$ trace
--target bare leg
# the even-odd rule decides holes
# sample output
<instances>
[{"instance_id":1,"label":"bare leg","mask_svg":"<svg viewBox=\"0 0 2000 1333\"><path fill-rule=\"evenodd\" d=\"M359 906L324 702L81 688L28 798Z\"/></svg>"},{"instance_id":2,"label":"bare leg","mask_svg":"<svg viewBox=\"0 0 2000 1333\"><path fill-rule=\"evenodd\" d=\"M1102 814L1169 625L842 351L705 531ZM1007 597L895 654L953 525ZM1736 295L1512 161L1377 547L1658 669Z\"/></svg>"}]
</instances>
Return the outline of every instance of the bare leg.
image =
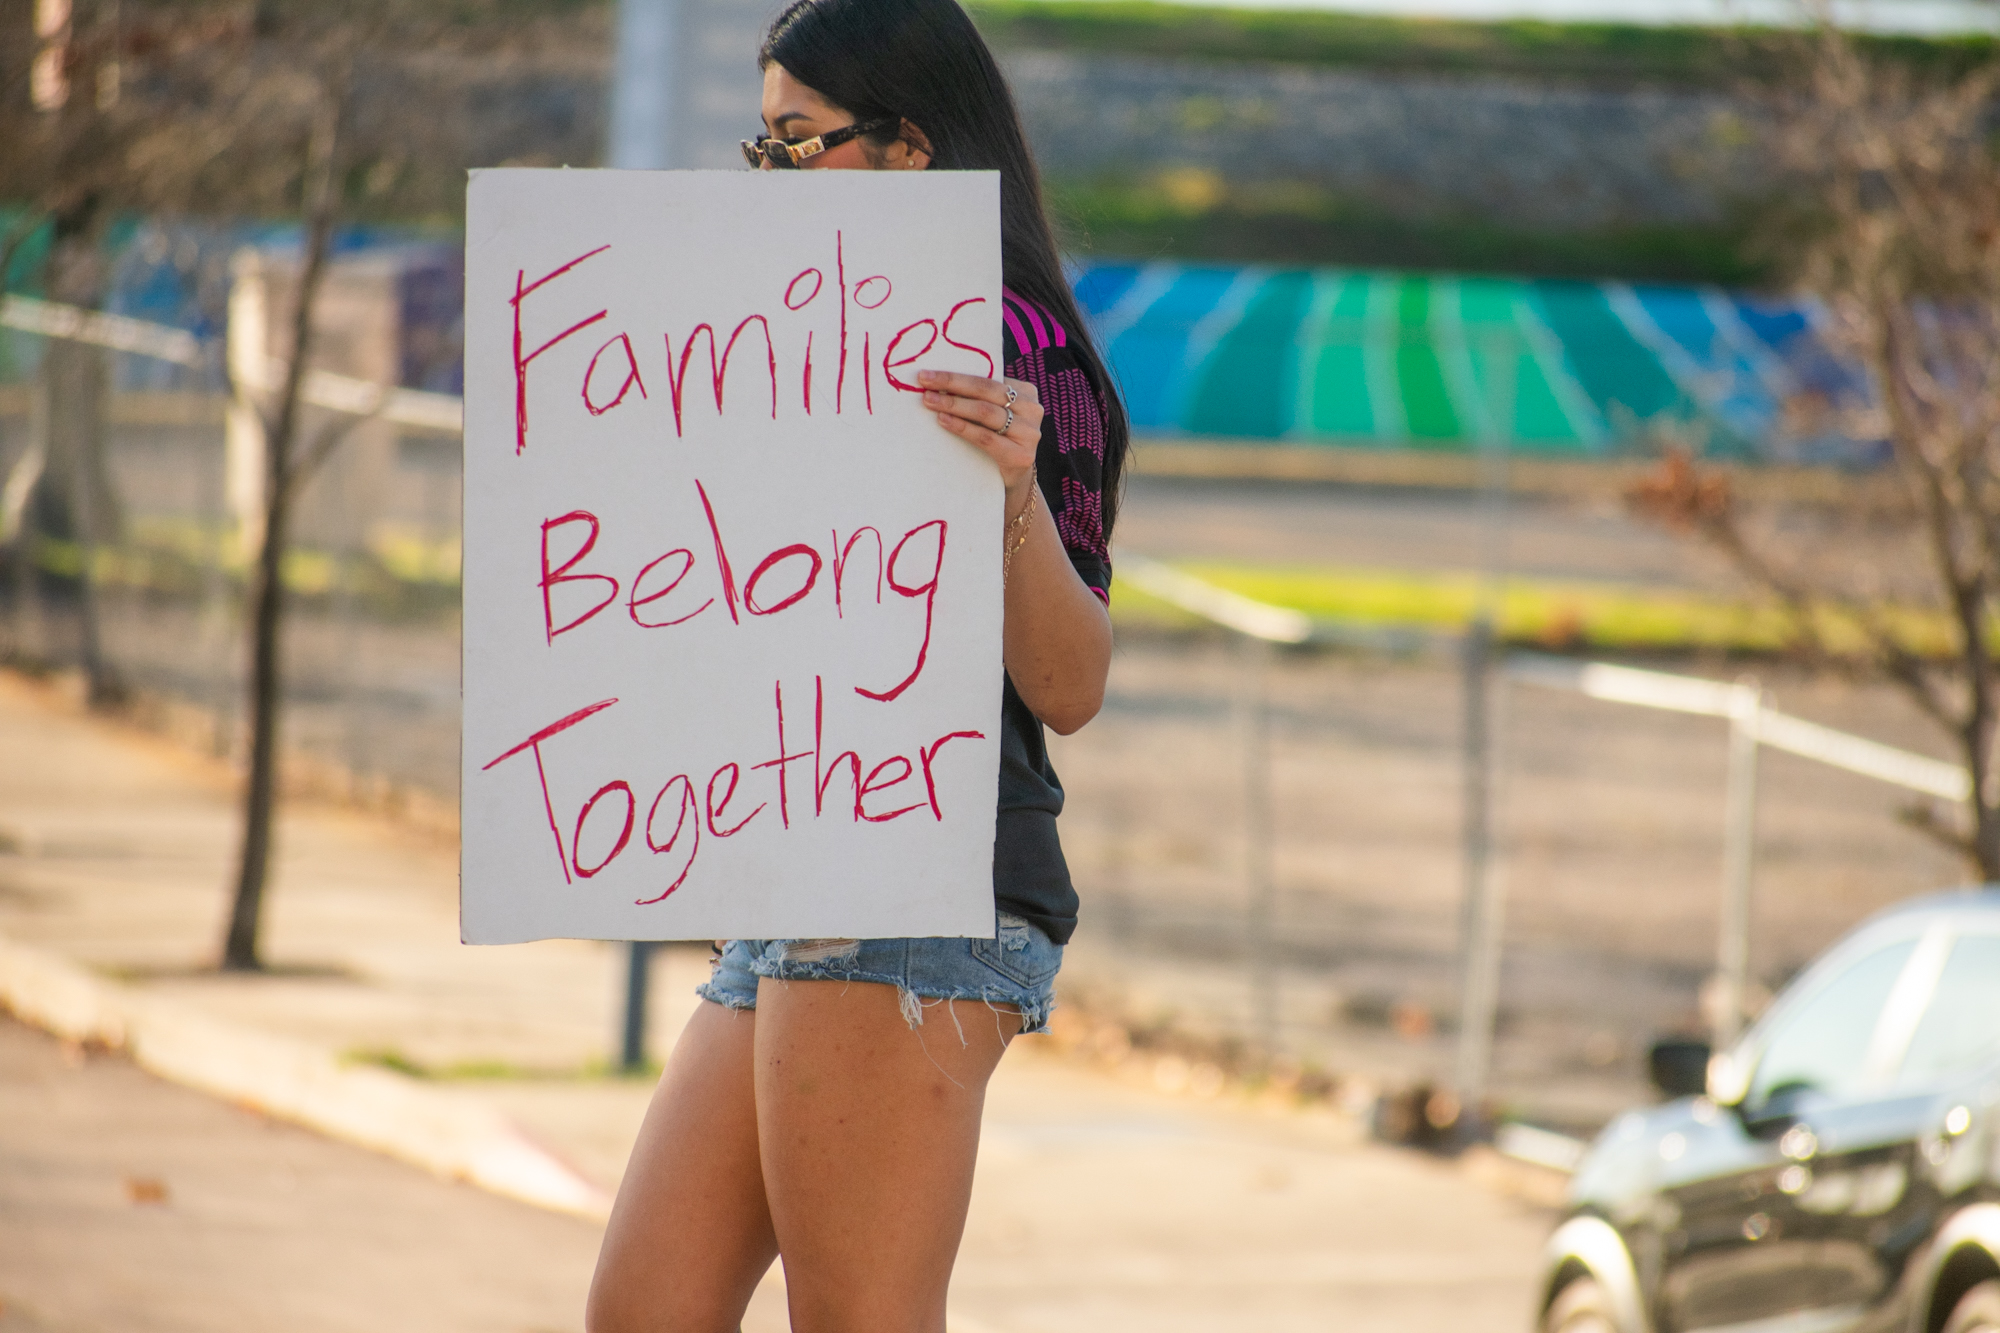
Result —
<instances>
[{"instance_id":1,"label":"bare leg","mask_svg":"<svg viewBox=\"0 0 2000 1333\"><path fill-rule=\"evenodd\" d=\"M758 1017L705 1001L700 1005L677 1043L646 1114L607 1228L587 1306L586 1327L594 1333L735 1333L753 1291L777 1253L760 1164L752 1062Z\"/></svg>"},{"instance_id":2,"label":"bare leg","mask_svg":"<svg viewBox=\"0 0 2000 1333\"><path fill-rule=\"evenodd\" d=\"M1021 1020L1013 1009L993 1010L978 1000L928 1005L924 1024L912 1030L902 1015L897 989L884 984L763 980L759 988L755 1068L757 1121L770 1214L783 1255L794 1333L944 1333L945 1298L969 1203L985 1087Z\"/></svg>"}]
</instances>

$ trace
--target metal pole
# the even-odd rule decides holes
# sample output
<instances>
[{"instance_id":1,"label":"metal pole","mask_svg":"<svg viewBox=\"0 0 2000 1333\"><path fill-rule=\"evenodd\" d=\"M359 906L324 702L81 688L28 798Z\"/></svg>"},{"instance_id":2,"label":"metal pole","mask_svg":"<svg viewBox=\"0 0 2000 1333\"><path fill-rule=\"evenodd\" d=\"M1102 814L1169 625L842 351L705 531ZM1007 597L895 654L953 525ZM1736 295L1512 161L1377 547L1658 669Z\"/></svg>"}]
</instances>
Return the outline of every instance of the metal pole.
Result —
<instances>
[{"instance_id":1,"label":"metal pole","mask_svg":"<svg viewBox=\"0 0 2000 1333\"><path fill-rule=\"evenodd\" d=\"M1461 947L1460 1023L1453 1082L1463 1113L1475 1115L1484 1095L1492 1055L1503 934L1504 888L1495 861L1495 810L1498 780L1496 687L1502 678L1493 670L1508 562L1509 502L1509 447L1513 417L1515 359L1520 348L1512 334L1493 332L1480 339L1495 399L1482 416L1480 436L1482 536L1482 573L1478 604L1464 641L1464 861L1460 931Z\"/></svg>"},{"instance_id":2,"label":"metal pole","mask_svg":"<svg viewBox=\"0 0 2000 1333\"><path fill-rule=\"evenodd\" d=\"M53 658L41 611L39 581L36 564L39 554L39 538L34 499L48 460L49 428L49 397L41 376L37 375L31 386L29 435L28 448L7 475L4 492L0 492L0 527L11 542L14 589L14 632L10 651L17 664L24 667Z\"/></svg>"},{"instance_id":3,"label":"metal pole","mask_svg":"<svg viewBox=\"0 0 2000 1333\"><path fill-rule=\"evenodd\" d=\"M675 118L680 17L678 0L619 0L607 164L613 168L655 170L672 166L672 123Z\"/></svg>"},{"instance_id":4,"label":"metal pole","mask_svg":"<svg viewBox=\"0 0 2000 1333\"><path fill-rule=\"evenodd\" d=\"M664 169L672 164L680 20L680 0L619 0L607 165L625 169ZM652 945L635 940L628 945L624 1012L621 1036L621 1066L627 1073L641 1070L645 1065L646 1005Z\"/></svg>"},{"instance_id":5,"label":"metal pole","mask_svg":"<svg viewBox=\"0 0 2000 1333\"><path fill-rule=\"evenodd\" d=\"M1267 1055L1278 1050L1279 965L1275 955L1276 890L1273 853L1267 685L1271 646L1267 641L1246 635L1242 638L1244 665L1241 702L1244 772L1246 941L1251 988L1253 1029L1258 1044Z\"/></svg>"},{"instance_id":6,"label":"metal pole","mask_svg":"<svg viewBox=\"0 0 2000 1333\"><path fill-rule=\"evenodd\" d=\"M1747 983L1751 903L1754 877L1759 723L1763 705L1762 691L1754 680L1746 678L1737 683L1731 701L1729 755L1726 784L1723 893L1713 1013L1713 1046L1718 1052L1729 1047L1742 1031Z\"/></svg>"},{"instance_id":7,"label":"metal pole","mask_svg":"<svg viewBox=\"0 0 2000 1333\"><path fill-rule=\"evenodd\" d=\"M1465 840L1464 901L1461 929L1462 975L1458 1040L1452 1081L1463 1113L1474 1113L1482 1100L1490 1067L1498 998L1504 892L1494 853L1494 812L1497 784L1496 705L1492 626L1482 618L1470 626L1465 645Z\"/></svg>"},{"instance_id":8,"label":"metal pole","mask_svg":"<svg viewBox=\"0 0 2000 1333\"><path fill-rule=\"evenodd\" d=\"M634 941L629 943L620 1060L621 1069L628 1073L640 1072L646 1065L646 1019L651 957L654 948L650 942Z\"/></svg>"},{"instance_id":9,"label":"metal pole","mask_svg":"<svg viewBox=\"0 0 2000 1333\"><path fill-rule=\"evenodd\" d=\"M203 535L200 597L196 618L195 640L204 678L201 688L212 711L211 752L218 758L228 755L231 711L239 692L233 689L229 678L229 620L225 574L225 544L231 539L228 530L228 447L226 438L205 471L201 488L199 516Z\"/></svg>"},{"instance_id":10,"label":"metal pole","mask_svg":"<svg viewBox=\"0 0 2000 1333\"><path fill-rule=\"evenodd\" d=\"M1461 649L1463 726L1462 731L1462 895L1459 937L1462 968L1469 977L1472 943L1478 928L1478 907L1490 848L1489 773L1488 752L1490 741L1488 710L1490 704L1493 638L1491 625L1482 615L1469 625Z\"/></svg>"},{"instance_id":11,"label":"metal pole","mask_svg":"<svg viewBox=\"0 0 2000 1333\"><path fill-rule=\"evenodd\" d=\"M362 611L355 587L358 558L365 545L360 530L365 524L366 505L356 504L354 471L337 458L320 481L322 497L331 492L339 505L340 561L332 608L340 654L335 669L344 729L344 749L351 796L370 792L374 774L368 718L369 692L362 664L365 651Z\"/></svg>"},{"instance_id":12,"label":"metal pole","mask_svg":"<svg viewBox=\"0 0 2000 1333\"><path fill-rule=\"evenodd\" d=\"M1124 781L1108 795L1106 803L1106 846L1103 864L1105 915L1110 938L1130 944L1134 939L1140 926L1132 891L1131 868L1133 859L1134 811L1142 804L1130 788L1139 769L1130 760L1129 748L1115 729L1110 734L1110 747Z\"/></svg>"}]
</instances>

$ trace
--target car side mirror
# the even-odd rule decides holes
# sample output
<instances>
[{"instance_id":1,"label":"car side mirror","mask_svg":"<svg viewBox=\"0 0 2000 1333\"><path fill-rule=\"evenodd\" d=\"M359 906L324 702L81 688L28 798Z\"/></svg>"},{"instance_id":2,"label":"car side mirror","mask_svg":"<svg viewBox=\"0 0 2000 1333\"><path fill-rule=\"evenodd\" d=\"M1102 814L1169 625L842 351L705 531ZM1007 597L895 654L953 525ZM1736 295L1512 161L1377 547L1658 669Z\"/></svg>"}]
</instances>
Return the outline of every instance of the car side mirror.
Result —
<instances>
[{"instance_id":1,"label":"car side mirror","mask_svg":"<svg viewBox=\"0 0 2000 1333\"><path fill-rule=\"evenodd\" d=\"M1695 1040L1670 1038L1657 1041L1651 1046L1648 1057L1650 1078L1657 1089L1668 1099L1702 1095L1707 1092L1711 1050L1709 1043Z\"/></svg>"}]
</instances>

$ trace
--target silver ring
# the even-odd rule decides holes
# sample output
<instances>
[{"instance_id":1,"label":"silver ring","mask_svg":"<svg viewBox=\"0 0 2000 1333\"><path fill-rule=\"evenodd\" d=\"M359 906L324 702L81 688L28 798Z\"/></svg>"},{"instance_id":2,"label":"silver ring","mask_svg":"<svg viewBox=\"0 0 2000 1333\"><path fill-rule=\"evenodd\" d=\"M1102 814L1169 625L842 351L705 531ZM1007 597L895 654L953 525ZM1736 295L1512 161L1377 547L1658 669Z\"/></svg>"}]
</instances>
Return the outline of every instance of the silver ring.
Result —
<instances>
[{"instance_id":1,"label":"silver ring","mask_svg":"<svg viewBox=\"0 0 2000 1333\"><path fill-rule=\"evenodd\" d=\"M1018 391L1013 385L1006 385L1006 397L1005 404L1009 409L1017 401L1018 395Z\"/></svg>"},{"instance_id":2,"label":"silver ring","mask_svg":"<svg viewBox=\"0 0 2000 1333\"><path fill-rule=\"evenodd\" d=\"M1000 433L1004 435L1008 434L1011 430L1012 425L1014 421L1014 414L1011 407L1004 409L1006 414L1004 423Z\"/></svg>"}]
</instances>

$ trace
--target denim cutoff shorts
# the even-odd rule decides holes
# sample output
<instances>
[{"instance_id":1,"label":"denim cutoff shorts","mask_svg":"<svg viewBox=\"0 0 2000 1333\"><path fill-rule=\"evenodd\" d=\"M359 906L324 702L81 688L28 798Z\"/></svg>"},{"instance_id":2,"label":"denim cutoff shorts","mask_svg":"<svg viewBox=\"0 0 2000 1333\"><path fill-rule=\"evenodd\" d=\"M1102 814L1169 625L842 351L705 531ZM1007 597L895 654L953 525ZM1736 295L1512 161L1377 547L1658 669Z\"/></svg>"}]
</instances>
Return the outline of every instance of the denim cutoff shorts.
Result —
<instances>
[{"instance_id":1,"label":"denim cutoff shorts","mask_svg":"<svg viewBox=\"0 0 2000 1333\"><path fill-rule=\"evenodd\" d=\"M715 960L710 980L696 989L701 997L733 1010L755 1010L759 979L870 982L896 986L904 1019L913 1028L923 1023L926 1008L950 1000L974 1000L1017 1008L1022 1017L1021 1033L1044 1032L1054 1004L1052 987L1064 953L1042 930L1017 916L1000 913L995 938L925 937L877 939L727 940Z\"/></svg>"}]
</instances>

